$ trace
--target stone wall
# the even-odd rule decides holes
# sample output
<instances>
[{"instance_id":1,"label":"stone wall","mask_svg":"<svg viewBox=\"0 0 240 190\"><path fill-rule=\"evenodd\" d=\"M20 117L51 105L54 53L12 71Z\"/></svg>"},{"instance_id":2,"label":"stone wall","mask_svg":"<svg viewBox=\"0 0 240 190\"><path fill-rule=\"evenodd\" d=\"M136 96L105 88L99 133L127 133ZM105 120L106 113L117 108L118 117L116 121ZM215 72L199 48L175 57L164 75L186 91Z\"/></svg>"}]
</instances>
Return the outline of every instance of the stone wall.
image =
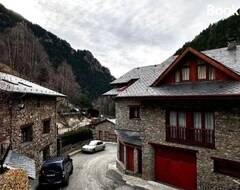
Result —
<instances>
[{"instance_id":1,"label":"stone wall","mask_svg":"<svg viewBox=\"0 0 240 190\"><path fill-rule=\"evenodd\" d=\"M57 138L56 115L56 97L44 96L29 95L25 95L25 96L21 98L24 104L24 108L20 109L18 105L22 101L18 98L12 99L11 104L12 109L12 114L8 112L4 118L5 124L5 128L12 131L12 148L18 152L27 156L35 160L37 169L38 169L43 160L42 156L43 156L42 150L49 146L50 148L50 155L56 155L57 151ZM33 134L32 141L28 142L22 142L21 128L28 125L32 126ZM43 121L50 118L50 133L43 133ZM9 107L9 103L6 101L4 107Z\"/></svg>"},{"instance_id":2,"label":"stone wall","mask_svg":"<svg viewBox=\"0 0 240 190\"><path fill-rule=\"evenodd\" d=\"M115 127L115 124L110 122L106 120L102 122L101 122L98 124L96 124L94 130L93 130L95 138L97 139L101 139L101 140L106 141L116 142L117 138L116 140L116 135L114 131ZM101 138L99 135L100 130L102 132L102 140Z\"/></svg>"},{"instance_id":3,"label":"stone wall","mask_svg":"<svg viewBox=\"0 0 240 190\"><path fill-rule=\"evenodd\" d=\"M155 101L143 101L137 100L121 99L116 102L116 109L117 123L116 128L121 128L131 130L141 130L143 135L142 164L142 177L147 180L154 180L155 176L154 155L154 147L149 144L149 142L195 150L197 150L197 168L198 182L227 187L233 187L237 185L233 182L234 178L224 175L218 174L213 172L213 160L209 157L215 157L239 161L240 159L240 145L239 147L240 140L239 136L240 132L240 107L239 101L230 100L228 101L205 101L183 100L174 102L168 101L161 102ZM168 142L166 140L165 119L166 121L166 108L175 108L176 107L181 109L197 108L210 110L214 112L215 132L215 148L213 149ZM141 105L140 116L140 120L135 120L129 119L129 105L136 104Z\"/></svg>"},{"instance_id":4,"label":"stone wall","mask_svg":"<svg viewBox=\"0 0 240 190\"><path fill-rule=\"evenodd\" d=\"M129 116L129 105L140 105L141 103L141 101L137 100L132 100L130 99L124 100L121 99L116 101L116 114L117 118L116 123L116 129L124 129L136 131L142 131L142 123L141 119L130 119ZM141 109L140 110L140 117L142 116Z\"/></svg>"}]
</instances>

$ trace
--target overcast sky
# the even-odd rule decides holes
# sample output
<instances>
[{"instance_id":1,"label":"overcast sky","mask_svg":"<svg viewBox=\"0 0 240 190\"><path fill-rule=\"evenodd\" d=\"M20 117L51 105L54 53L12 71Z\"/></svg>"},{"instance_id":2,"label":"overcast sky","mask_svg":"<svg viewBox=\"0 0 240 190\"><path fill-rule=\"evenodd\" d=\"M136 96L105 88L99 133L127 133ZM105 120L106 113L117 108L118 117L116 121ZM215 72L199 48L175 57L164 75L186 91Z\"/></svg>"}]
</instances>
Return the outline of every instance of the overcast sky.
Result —
<instances>
[{"instance_id":1,"label":"overcast sky","mask_svg":"<svg viewBox=\"0 0 240 190\"><path fill-rule=\"evenodd\" d=\"M86 50L90 50L99 61L103 65L109 68L113 76L118 77L135 67L160 63L170 56L186 42L191 40L211 23L216 22L233 14L240 6L240 0L170 0L72 0L0 0L0 3L6 7L20 14L28 20L39 25L63 39L69 42L74 49Z\"/></svg>"}]
</instances>

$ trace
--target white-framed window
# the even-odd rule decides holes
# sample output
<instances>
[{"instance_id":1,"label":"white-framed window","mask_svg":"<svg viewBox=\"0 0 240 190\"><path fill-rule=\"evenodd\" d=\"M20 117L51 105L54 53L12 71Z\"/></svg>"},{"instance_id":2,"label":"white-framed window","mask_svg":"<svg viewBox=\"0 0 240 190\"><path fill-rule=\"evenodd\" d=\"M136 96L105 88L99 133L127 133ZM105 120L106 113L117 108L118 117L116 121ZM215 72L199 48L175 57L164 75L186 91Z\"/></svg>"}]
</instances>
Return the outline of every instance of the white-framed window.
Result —
<instances>
[{"instance_id":1,"label":"white-framed window","mask_svg":"<svg viewBox=\"0 0 240 190\"><path fill-rule=\"evenodd\" d=\"M178 69L175 73L175 82L180 82L180 71Z\"/></svg>"},{"instance_id":2,"label":"white-framed window","mask_svg":"<svg viewBox=\"0 0 240 190\"><path fill-rule=\"evenodd\" d=\"M190 80L190 67L186 67L182 68L182 81L186 81Z\"/></svg>"},{"instance_id":3,"label":"white-framed window","mask_svg":"<svg viewBox=\"0 0 240 190\"><path fill-rule=\"evenodd\" d=\"M194 112L194 128L199 129L203 128L202 127L202 122L201 117L202 119L201 114L201 112Z\"/></svg>"},{"instance_id":4,"label":"white-framed window","mask_svg":"<svg viewBox=\"0 0 240 190\"><path fill-rule=\"evenodd\" d=\"M178 113L179 127L186 127L186 112L183 111L179 111Z\"/></svg>"},{"instance_id":5,"label":"white-framed window","mask_svg":"<svg viewBox=\"0 0 240 190\"><path fill-rule=\"evenodd\" d=\"M206 112L205 115L205 129L213 130L214 128L213 113L211 112Z\"/></svg>"},{"instance_id":6,"label":"white-framed window","mask_svg":"<svg viewBox=\"0 0 240 190\"><path fill-rule=\"evenodd\" d=\"M198 68L198 79L202 80L200 79L206 79L207 77L207 66L205 65L199 65Z\"/></svg>"},{"instance_id":7,"label":"white-framed window","mask_svg":"<svg viewBox=\"0 0 240 190\"><path fill-rule=\"evenodd\" d=\"M177 112L175 111L170 111L170 126L177 126Z\"/></svg>"},{"instance_id":8,"label":"white-framed window","mask_svg":"<svg viewBox=\"0 0 240 190\"><path fill-rule=\"evenodd\" d=\"M208 75L209 79L210 80L215 80L216 79L215 72L215 68L210 66L209 69L209 74L208 72L209 76Z\"/></svg>"}]
</instances>

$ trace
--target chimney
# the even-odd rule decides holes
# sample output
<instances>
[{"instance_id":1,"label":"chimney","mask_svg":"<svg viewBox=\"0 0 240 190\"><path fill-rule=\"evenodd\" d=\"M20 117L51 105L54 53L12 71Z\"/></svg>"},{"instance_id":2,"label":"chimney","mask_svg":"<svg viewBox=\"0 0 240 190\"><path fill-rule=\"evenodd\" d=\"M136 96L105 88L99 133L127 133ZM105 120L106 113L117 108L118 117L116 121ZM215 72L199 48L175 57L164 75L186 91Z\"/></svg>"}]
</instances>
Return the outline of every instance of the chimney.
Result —
<instances>
[{"instance_id":1,"label":"chimney","mask_svg":"<svg viewBox=\"0 0 240 190\"><path fill-rule=\"evenodd\" d=\"M235 38L228 38L228 50L235 50L237 47L237 43Z\"/></svg>"}]
</instances>

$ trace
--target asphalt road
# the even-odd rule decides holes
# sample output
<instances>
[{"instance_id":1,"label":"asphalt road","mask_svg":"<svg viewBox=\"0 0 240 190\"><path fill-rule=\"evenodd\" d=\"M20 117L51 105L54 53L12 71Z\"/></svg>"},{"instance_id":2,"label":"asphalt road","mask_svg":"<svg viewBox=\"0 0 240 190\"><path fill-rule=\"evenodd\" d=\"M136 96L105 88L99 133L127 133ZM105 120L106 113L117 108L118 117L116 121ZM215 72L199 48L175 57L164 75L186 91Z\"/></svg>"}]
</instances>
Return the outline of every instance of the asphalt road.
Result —
<instances>
[{"instance_id":1,"label":"asphalt road","mask_svg":"<svg viewBox=\"0 0 240 190\"><path fill-rule=\"evenodd\" d=\"M106 143L106 149L92 154L83 153L79 152L72 156L74 169L72 174L69 179L69 185L65 187L52 187L48 188L46 187L42 188L38 187L35 189L39 190L41 189L48 190L46 189L57 190L147 190L141 187L135 186L133 187L127 184L125 180L123 180L121 175L117 172L108 168L109 164L116 162L117 149L117 145L114 143ZM35 179L35 183L37 183L36 181ZM34 189L36 188L31 188Z\"/></svg>"},{"instance_id":2,"label":"asphalt road","mask_svg":"<svg viewBox=\"0 0 240 190\"><path fill-rule=\"evenodd\" d=\"M119 175L116 171L108 169L108 164L112 163L116 161L117 149L116 144L110 143L106 143L106 150L102 151L91 154L82 153L78 153L72 156L74 167L73 174L70 176L69 185L61 189L66 190L111 190L115 189L120 190L128 190L137 189L130 186L123 180L121 175Z\"/></svg>"}]
</instances>

